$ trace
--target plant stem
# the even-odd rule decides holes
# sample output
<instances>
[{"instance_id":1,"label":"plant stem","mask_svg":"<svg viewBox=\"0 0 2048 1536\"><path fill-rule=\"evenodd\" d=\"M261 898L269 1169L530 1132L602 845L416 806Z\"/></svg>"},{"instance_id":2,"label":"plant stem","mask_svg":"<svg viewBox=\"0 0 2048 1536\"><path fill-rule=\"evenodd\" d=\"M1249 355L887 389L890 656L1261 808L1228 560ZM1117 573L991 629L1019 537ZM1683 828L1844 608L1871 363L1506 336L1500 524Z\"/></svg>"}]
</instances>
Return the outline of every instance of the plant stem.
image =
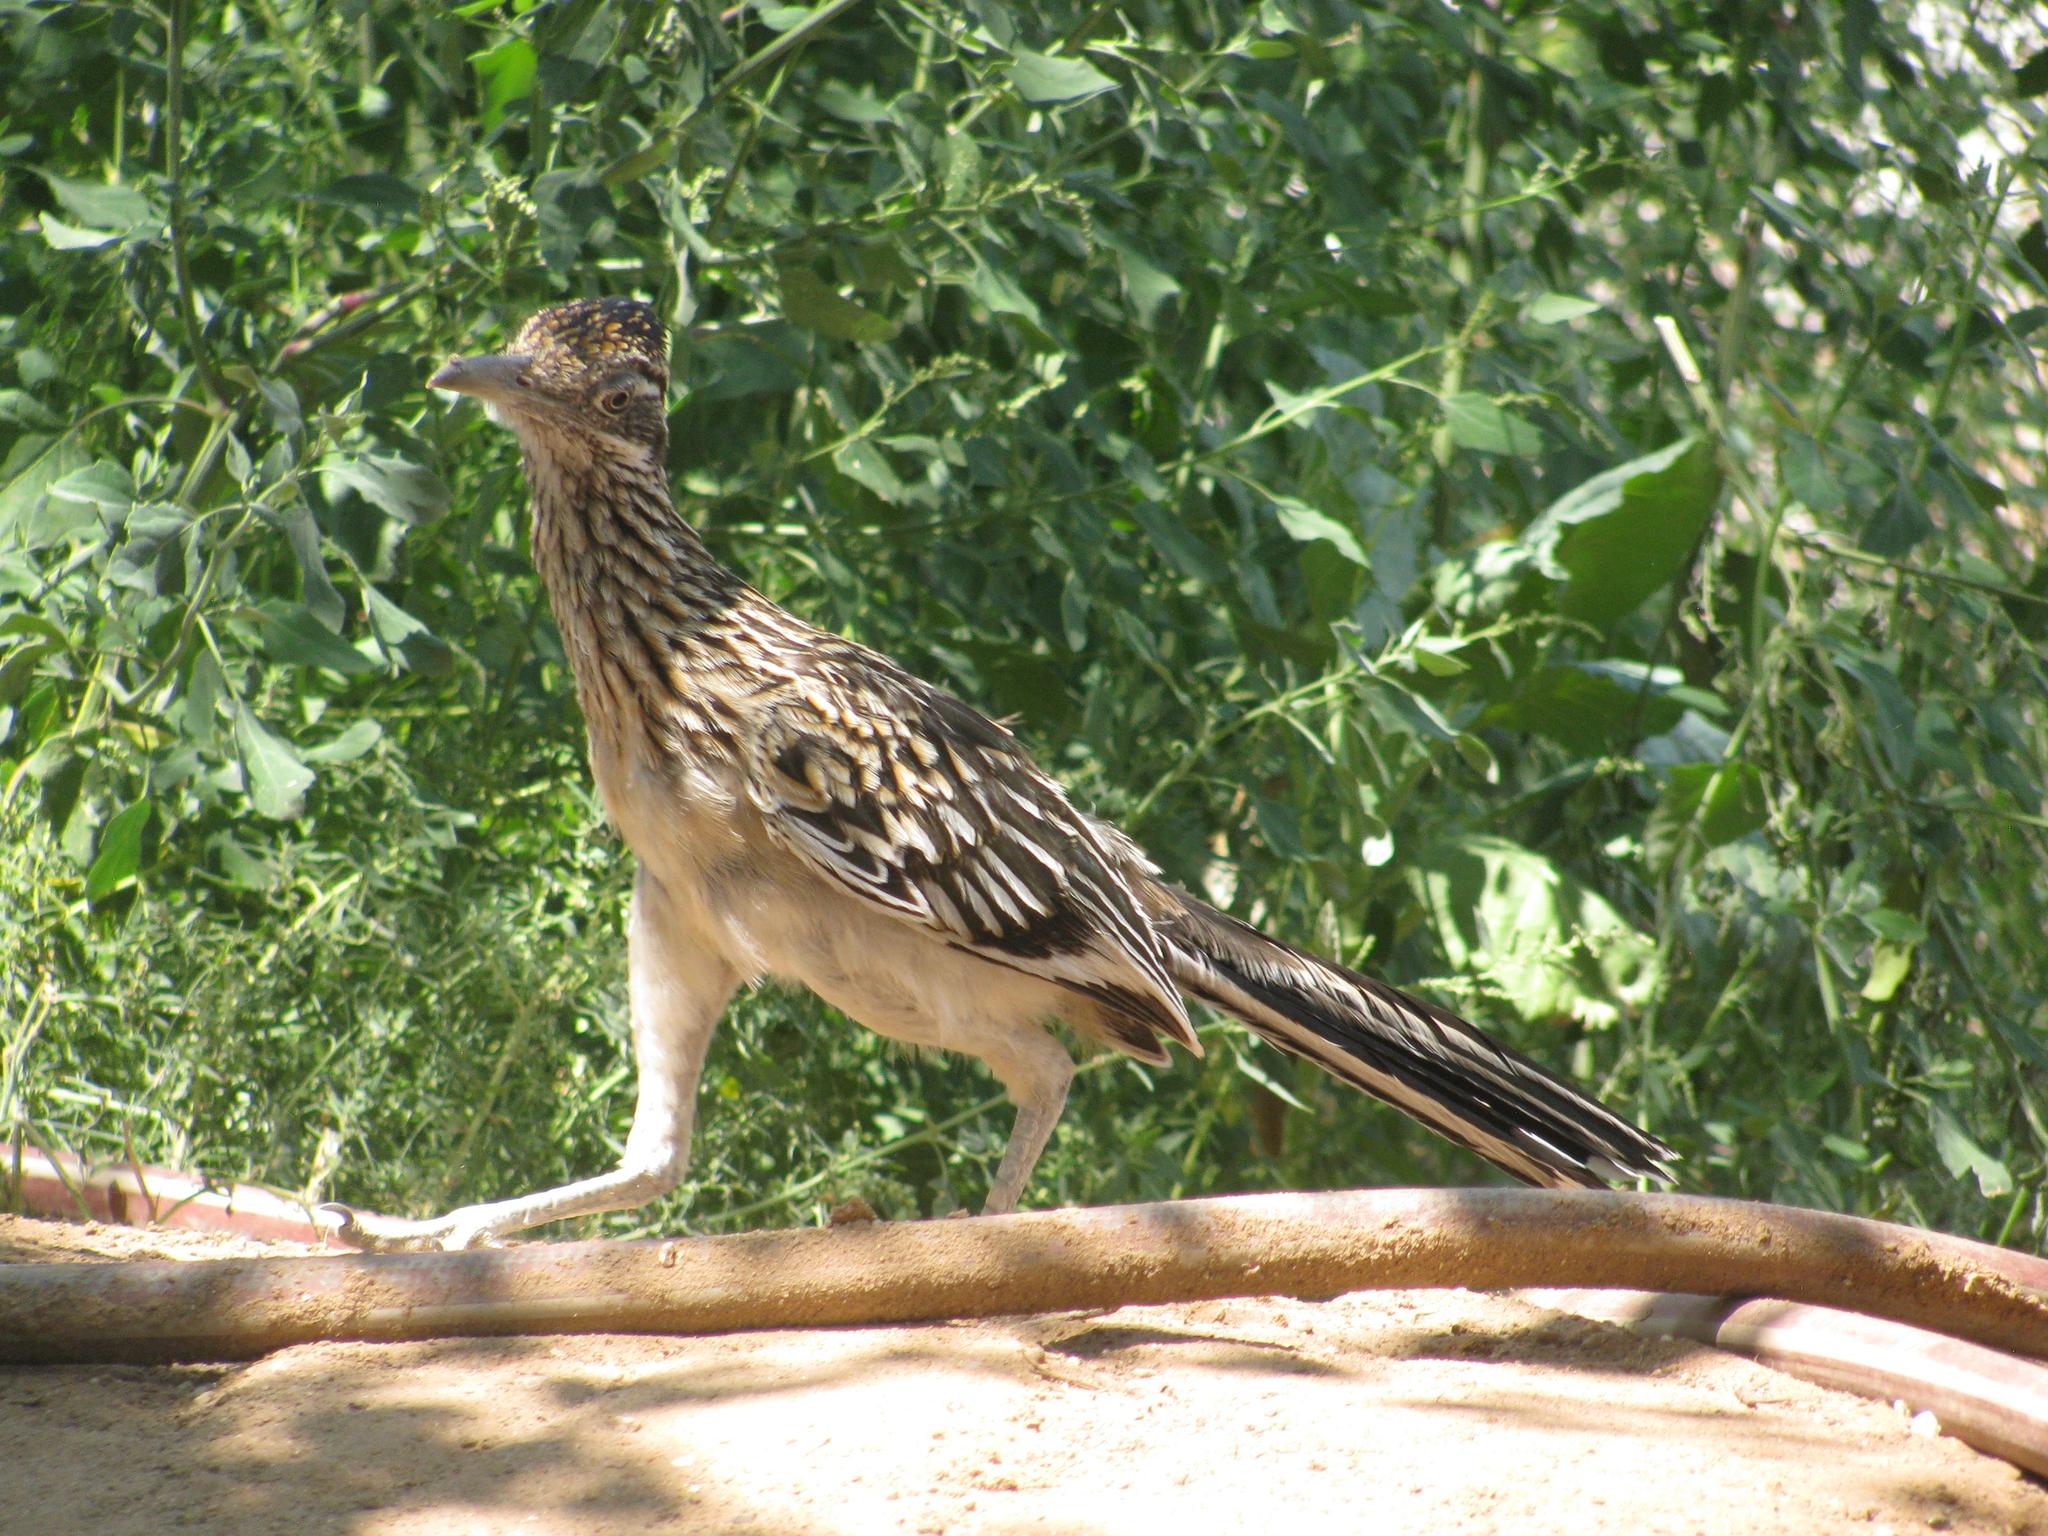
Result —
<instances>
[{"instance_id":1,"label":"plant stem","mask_svg":"<svg viewBox=\"0 0 2048 1536\"><path fill-rule=\"evenodd\" d=\"M214 402L225 403L229 395L211 357L197 311L187 249L187 220L182 131L184 66L189 0L171 0L166 68L166 172L170 194L170 235L178 308L186 342L203 388Z\"/></svg>"},{"instance_id":2,"label":"plant stem","mask_svg":"<svg viewBox=\"0 0 2048 1536\"><path fill-rule=\"evenodd\" d=\"M1464 148L1458 217L1460 237L1448 255L1446 268L1459 294L1468 296L1485 262L1485 230L1480 210L1491 166L1483 125L1486 102L1483 63L1492 55L1493 35L1488 27L1475 24L1472 39L1472 59L1460 122ZM1463 327L1447 348L1440 383L1441 397L1448 398L1463 392L1470 337ZM1448 422L1438 427L1432 438L1431 453L1440 469L1448 466L1455 449Z\"/></svg>"},{"instance_id":3,"label":"plant stem","mask_svg":"<svg viewBox=\"0 0 2048 1536\"><path fill-rule=\"evenodd\" d=\"M633 180L674 154L688 125L744 82L863 1L859 0L830 0L811 15L728 71L712 88L678 116L677 120L638 150L617 158L600 175L606 186Z\"/></svg>"}]
</instances>

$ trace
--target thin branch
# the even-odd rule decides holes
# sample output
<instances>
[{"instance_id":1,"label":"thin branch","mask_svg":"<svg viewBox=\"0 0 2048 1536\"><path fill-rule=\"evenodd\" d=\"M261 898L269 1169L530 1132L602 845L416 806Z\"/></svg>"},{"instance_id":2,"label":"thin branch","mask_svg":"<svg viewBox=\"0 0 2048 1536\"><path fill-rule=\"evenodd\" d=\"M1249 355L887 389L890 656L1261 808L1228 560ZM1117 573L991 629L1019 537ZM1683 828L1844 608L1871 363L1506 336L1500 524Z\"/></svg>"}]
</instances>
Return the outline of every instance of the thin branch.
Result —
<instances>
[{"instance_id":1,"label":"thin branch","mask_svg":"<svg viewBox=\"0 0 2048 1536\"><path fill-rule=\"evenodd\" d=\"M726 73L715 85L681 114L675 123L659 133L640 149L616 158L600 175L607 186L634 180L674 154L688 125L740 85L863 1L859 0L830 0L807 19L782 34Z\"/></svg>"},{"instance_id":2,"label":"thin branch","mask_svg":"<svg viewBox=\"0 0 2048 1536\"><path fill-rule=\"evenodd\" d=\"M171 0L166 68L166 172L170 195L170 238L179 313L187 345L205 391L216 402L224 403L230 398L206 342L197 310L187 248L187 213L182 125L184 76L189 0Z\"/></svg>"}]
</instances>

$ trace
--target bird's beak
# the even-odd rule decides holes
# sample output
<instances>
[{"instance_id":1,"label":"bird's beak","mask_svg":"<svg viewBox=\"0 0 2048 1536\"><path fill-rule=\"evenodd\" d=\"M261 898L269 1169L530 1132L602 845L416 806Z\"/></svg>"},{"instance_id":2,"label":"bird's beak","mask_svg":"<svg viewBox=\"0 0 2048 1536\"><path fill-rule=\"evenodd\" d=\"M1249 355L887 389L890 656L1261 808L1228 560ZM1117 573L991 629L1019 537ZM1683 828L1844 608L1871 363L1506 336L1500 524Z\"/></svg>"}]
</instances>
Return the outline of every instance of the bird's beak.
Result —
<instances>
[{"instance_id":1,"label":"bird's beak","mask_svg":"<svg viewBox=\"0 0 2048 1536\"><path fill-rule=\"evenodd\" d=\"M427 381L430 387L474 396L489 402L513 405L530 392L520 379L532 360L525 354L494 354L452 358Z\"/></svg>"}]
</instances>

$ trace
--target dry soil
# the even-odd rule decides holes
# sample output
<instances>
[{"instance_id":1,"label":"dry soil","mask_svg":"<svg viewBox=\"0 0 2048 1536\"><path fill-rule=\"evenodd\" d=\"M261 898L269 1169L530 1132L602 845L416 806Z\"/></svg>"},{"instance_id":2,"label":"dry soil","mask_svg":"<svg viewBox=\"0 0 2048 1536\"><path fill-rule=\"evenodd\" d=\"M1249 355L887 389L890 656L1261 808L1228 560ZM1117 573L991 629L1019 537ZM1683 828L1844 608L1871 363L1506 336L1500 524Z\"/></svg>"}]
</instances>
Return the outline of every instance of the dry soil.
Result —
<instances>
[{"instance_id":1,"label":"dry soil","mask_svg":"<svg viewBox=\"0 0 2048 1536\"><path fill-rule=\"evenodd\" d=\"M2048 1489L1887 1407L1821 1389L1711 1349L1650 1340L1503 1296L1458 1292L1362 1292L1324 1303L1253 1300L931 1326L690 1337L594 1336L298 1347L237 1367L0 1367L0 1528L51 1536L192 1530L276 1533L619 1533L655 1530L835 1533L1465 1533L1754 1536L1758 1533L2048 1532ZM0 1262L296 1252L240 1239L0 1218Z\"/></svg>"}]
</instances>

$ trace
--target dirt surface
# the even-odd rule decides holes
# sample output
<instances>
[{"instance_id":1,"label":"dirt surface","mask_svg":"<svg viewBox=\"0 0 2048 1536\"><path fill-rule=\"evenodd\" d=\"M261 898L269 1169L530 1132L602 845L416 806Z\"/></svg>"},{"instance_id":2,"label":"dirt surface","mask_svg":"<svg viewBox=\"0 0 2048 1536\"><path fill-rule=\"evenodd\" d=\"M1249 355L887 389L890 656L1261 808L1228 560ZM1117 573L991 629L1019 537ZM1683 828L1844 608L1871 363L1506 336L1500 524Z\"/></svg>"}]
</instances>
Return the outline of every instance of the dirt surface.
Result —
<instances>
[{"instance_id":1,"label":"dirt surface","mask_svg":"<svg viewBox=\"0 0 2048 1536\"><path fill-rule=\"evenodd\" d=\"M1191 1533L1212 1531L1506 1533L2038 1532L2048 1536L2048 1489L1884 1406L1829 1392L1710 1349L1650 1340L1500 1296L1461 1292L1367 1292L1324 1303L1241 1301L932 1326L678 1337L597 1336L297 1347L236 1368L0 1367L0 1523L53 1536L171 1531L624 1533L658 1529L779 1532ZM0 1262L295 1253L289 1244L0 1218Z\"/></svg>"}]
</instances>

